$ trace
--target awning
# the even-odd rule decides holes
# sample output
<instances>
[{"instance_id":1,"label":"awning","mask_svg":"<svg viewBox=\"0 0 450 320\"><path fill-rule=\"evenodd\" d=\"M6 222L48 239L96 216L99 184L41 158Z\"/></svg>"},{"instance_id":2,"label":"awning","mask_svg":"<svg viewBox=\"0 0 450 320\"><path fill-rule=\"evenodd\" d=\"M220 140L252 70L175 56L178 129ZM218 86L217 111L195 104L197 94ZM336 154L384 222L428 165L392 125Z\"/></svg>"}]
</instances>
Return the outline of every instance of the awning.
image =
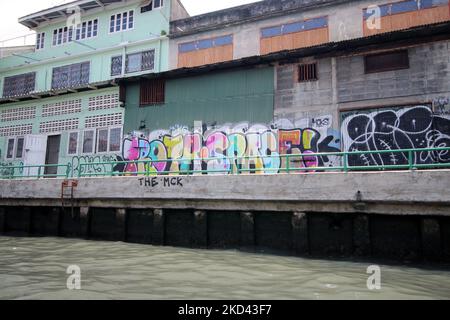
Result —
<instances>
[{"instance_id":1,"label":"awning","mask_svg":"<svg viewBox=\"0 0 450 320\"><path fill-rule=\"evenodd\" d=\"M102 8L110 4L123 2L123 0L78 0L65 4L57 6L28 15L19 19L19 23L20 23L27 27L32 29L38 27L39 24L54 20L56 19L67 18L74 13L69 10L75 7L79 7L82 13L94 9Z\"/></svg>"}]
</instances>

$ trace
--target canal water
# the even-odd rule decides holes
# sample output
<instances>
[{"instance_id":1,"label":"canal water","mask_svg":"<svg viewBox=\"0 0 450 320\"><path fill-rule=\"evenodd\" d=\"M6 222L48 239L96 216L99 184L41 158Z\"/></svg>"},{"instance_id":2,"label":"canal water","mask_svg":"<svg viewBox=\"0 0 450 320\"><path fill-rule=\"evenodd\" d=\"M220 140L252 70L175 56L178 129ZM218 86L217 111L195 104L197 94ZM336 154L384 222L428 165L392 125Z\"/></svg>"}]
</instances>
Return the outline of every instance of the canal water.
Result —
<instances>
[{"instance_id":1,"label":"canal water","mask_svg":"<svg viewBox=\"0 0 450 320\"><path fill-rule=\"evenodd\" d=\"M54 238L26 238L0 237L0 299L191 299L355 299L450 299L450 271L401 266L381 265L381 290L371 290L367 289L368 263L314 260L230 251L194 250L110 242L99 242ZM67 268L73 265L80 267L81 290L67 290Z\"/></svg>"}]
</instances>

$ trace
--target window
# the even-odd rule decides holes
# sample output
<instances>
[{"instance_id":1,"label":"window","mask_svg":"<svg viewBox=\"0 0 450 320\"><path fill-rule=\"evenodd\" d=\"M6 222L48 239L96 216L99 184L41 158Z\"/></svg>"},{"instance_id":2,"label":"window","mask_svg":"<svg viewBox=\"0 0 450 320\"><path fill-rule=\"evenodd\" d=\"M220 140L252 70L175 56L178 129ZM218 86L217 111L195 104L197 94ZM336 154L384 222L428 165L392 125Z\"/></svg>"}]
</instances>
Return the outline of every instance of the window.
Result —
<instances>
[{"instance_id":1,"label":"window","mask_svg":"<svg viewBox=\"0 0 450 320\"><path fill-rule=\"evenodd\" d=\"M110 129L109 140L109 151L112 152L119 152L121 149L122 132L122 128L112 128Z\"/></svg>"},{"instance_id":2,"label":"window","mask_svg":"<svg viewBox=\"0 0 450 320\"><path fill-rule=\"evenodd\" d=\"M10 138L12 139L8 139L7 150L6 159L13 159L14 157L14 156L15 138Z\"/></svg>"},{"instance_id":3,"label":"window","mask_svg":"<svg viewBox=\"0 0 450 320\"><path fill-rule=\"evenodd\" d=\"M409 68L409 58L407 49L406 50L391 52L376 54L365 56L365 73L372 73L388 71L403 69Z\"/></svg>"},{"instance_id":4,"label":"window","mask_svg":"<svg viewBox=\"0 0 450 320\"><path fill-rule=\"evenodd\" d=\"M19 137L15 138L9 138L7 141L7 148L6 159L10 160L17 159L22 159L24 154L23 152L24 150L24 144L25 138L23 137Z\"/></svg>"},{"instance_id":5,"label":"window","mask_svg":"<svg viewBox=\"0 0 450 320\"><path fill-rule=\"evenodd\" d=\"M146 51L138 53L132 54L128 54L126 57L126 73L141 72L139 71L153 70L154 68L154 63L155 51L153 50L149 50L151 51Z\"/></svg>"},{"instance_id":6,"label":"window","mask_svg":"<svg viewBox=\"0 0 450 320\"><path fill-rule=\"evenodd\" d=\"M149 1L148 5L142 6L141 9L141 13L143 13L151 11L154 9L157 9L163 7L164 1L162 0L152 0L154 1Z\"/></svg>"},{"instance_id":7,"label":"window","mask_svg":"<svg viewBox=\"0 0 450 320\"><path fill-rule=\"evenodd\" d=\"M15 158L17 159L21 159L23 158L24 142L24 138L22 137L18 137L16 143L16 153Z\"/></svg>"},{"instance_id":8,"label":"window","mask_svg":"<svg viewBox=\"0 0 450 320\"><path fill-rule=\"evenodd\" d=\"M85 154L90 154L94 153L94 147L95 135L95 131L93 130L86 130L88 131L84 131L83 138L83 144L82 153Z\"/></svg>"},{"instance_id":9,"label":"window","mask_svg":"<svg viewBox=\"0 0 450 320\"><path fill-rule=\"evenodd\" d=\"M97 152L100 153L104 153L108 152L108 129L99 129L97 135Z\"/></svg>"},{"instance_id":10,"label":"window","mask_svg":"<svg viewBox=\"0 0 450 320\"><path fill-rule=\"evenodd\" d=\"M98 36L98 19L93 19L95 20L86 21L79 24L75 27L75 26L66 27L54 30L53 35L53 40L52 42L53 46L58 46L63 44L72 42L75 40L82 40Z\"/></svg>"},{"instance_id":11,"label":"window","mask_svg":"<svg viewBox=\"0 0 450 320\"><path fill-rule=\"evenodd\" d=\"M222 36L214 38L195 41L193 42L183 43L179 45L179 52L181 53L185 53L203 49L207 49L211 48L224 46L233 44L233 35L225 35L227 36Z\"/></svg>"},{"instance_id":12,"label":"window","mask_svg":"<svg viewBox=\"0 0 450 320\"><path fill-rule=\"evenodd\" d=\"M36 50L39 50L44 48L45 38L45 33L38 33L36 39Z\"/></svg>"},{"instance_id":13,"label":"window","mask_svg":"<svg viewBox=\"0 0 450 320\"><path fill-rule=\"evenodd\" d=\"M115 128L106 128L98 129L97 134L97 153L119 152L121 148L122 129L120 126Z\"/></svg>"},{"instance_id":14,"label":"window","mask_svg":"<svg viewBox=\"0 0 450 320\"><path fill-rule=\"evenodd\" d=\"M111 76L118 76L122 74L122 56L116 56L111 58Z\"/></svg>"},{"instance_id":15,"label":"window","mask_svg":"<svg viewBox=\"0 0 450 320\"><path fill-rule=\"evenodd\" d=\"M140 106L151 105L164 104L165 100L165 79L157 79L155 80L143 80L140 85Z\"/></svg>"},{"instance_id":16,"label":"window","mask_svg":"<svg viewBox=\"0 0 450 320\"><path fill-rule=\"evenodd\" d=\"M317 63L314 63L310 64L304 64L299 66L299 74L298 81L301 82L316 81L318 80L317 69Z\"/></svg>"},{"instance_id":17,"label":"window","mask_svg":"<svg viewBox=\"0 0 450 320\"><path fill-rule=\"evenodd\" d=\"M33 73L28 73L4 78L3 97L11 97L27 95L28 94L35 90L35 84L36 72L31 72Z\"/></svg>"},{"instance_id":18,"label":"window","mask_svg":"<svg viewBox=\"0 0 450 320\"><path fill-rule=\"evenodd\" d=\"M112 15L110 19L110 33L125 31L131 29L133 29L134 25L134 10L133 10L122 13L119 13L115 15Z\"/></svg>"},{"instance_id":19,"label":"window","mask_svg":"<svg viewBox=\"0 0 450 320\"><path fill-rule=\"evenodd\" d=\"M78 148L79 132L70 132L69 135L68 150L67 154L70 155L74 155L78 154Z\"/></svg>"},{"instance_id":20,"label":"window","mask_svg":"<svg viewBox=\"0 0 450 320\"><path fill-rule=\"evenodd\" d=\"M61 89L80 86L80 85L84 85L89 83L90 68L90 62L86 62L59 67L53 69L52 82L52 89Z\"/></svg>"}]
</instances>

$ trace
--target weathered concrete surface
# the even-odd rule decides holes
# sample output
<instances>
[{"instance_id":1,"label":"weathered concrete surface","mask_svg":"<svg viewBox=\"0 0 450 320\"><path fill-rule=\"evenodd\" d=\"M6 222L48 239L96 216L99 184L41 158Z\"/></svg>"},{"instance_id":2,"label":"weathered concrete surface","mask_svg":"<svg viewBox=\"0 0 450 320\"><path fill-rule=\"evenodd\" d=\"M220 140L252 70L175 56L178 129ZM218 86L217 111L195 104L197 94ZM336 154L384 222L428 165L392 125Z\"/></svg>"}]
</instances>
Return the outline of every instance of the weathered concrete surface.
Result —
<instances>
[{"instance_id":1,"label":"weathered concrete surface","mask_svg":"<svg viewBox=\"0 0 450 320\"><path fill-rule=\"evenodd\" d=\"M93 178L81 179L74 193L77 205L110 207L141 208L149 207L158 208L194 208L199 210L210 209L231 210L237 208L241 210L304 211L323 211L333 208L332 212L375 212L385 213L450 215L450 169L437 171L417 171L354 173L328 173L277 175L209 176L167 177L135 177ZM53 205L61 201L61 180L49 179L47 180L24 180L0 181L0 205ZM357 192L361 193L362 199L358 201ZM399 205L403 207L402 212L398 212Z\"/></svg>"}]
</instances>

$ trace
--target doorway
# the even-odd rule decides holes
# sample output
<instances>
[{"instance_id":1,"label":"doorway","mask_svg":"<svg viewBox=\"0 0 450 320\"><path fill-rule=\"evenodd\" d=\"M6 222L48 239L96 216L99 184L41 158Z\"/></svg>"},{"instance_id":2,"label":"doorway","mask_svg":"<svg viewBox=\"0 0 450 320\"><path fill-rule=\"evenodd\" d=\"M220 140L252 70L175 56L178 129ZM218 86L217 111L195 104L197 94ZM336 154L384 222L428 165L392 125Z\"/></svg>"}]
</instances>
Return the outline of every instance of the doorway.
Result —
<instances>
[{"instance_id":1,"label":"doorway","mask_svg":"<svg viewBox=\"0 0 450 320\"><path fill-rule=\"evenodd\" d=\"M45 164L47 165L51 165L45 168L45 173L46 177L53 178L55 178L58 173L58 166L57 168L59 157L60 149L61 135L57 135L53 136L48 136L47 142L46 159ZM54 176L51 175L56 175Z\"/></svg>"}]
</instances>

